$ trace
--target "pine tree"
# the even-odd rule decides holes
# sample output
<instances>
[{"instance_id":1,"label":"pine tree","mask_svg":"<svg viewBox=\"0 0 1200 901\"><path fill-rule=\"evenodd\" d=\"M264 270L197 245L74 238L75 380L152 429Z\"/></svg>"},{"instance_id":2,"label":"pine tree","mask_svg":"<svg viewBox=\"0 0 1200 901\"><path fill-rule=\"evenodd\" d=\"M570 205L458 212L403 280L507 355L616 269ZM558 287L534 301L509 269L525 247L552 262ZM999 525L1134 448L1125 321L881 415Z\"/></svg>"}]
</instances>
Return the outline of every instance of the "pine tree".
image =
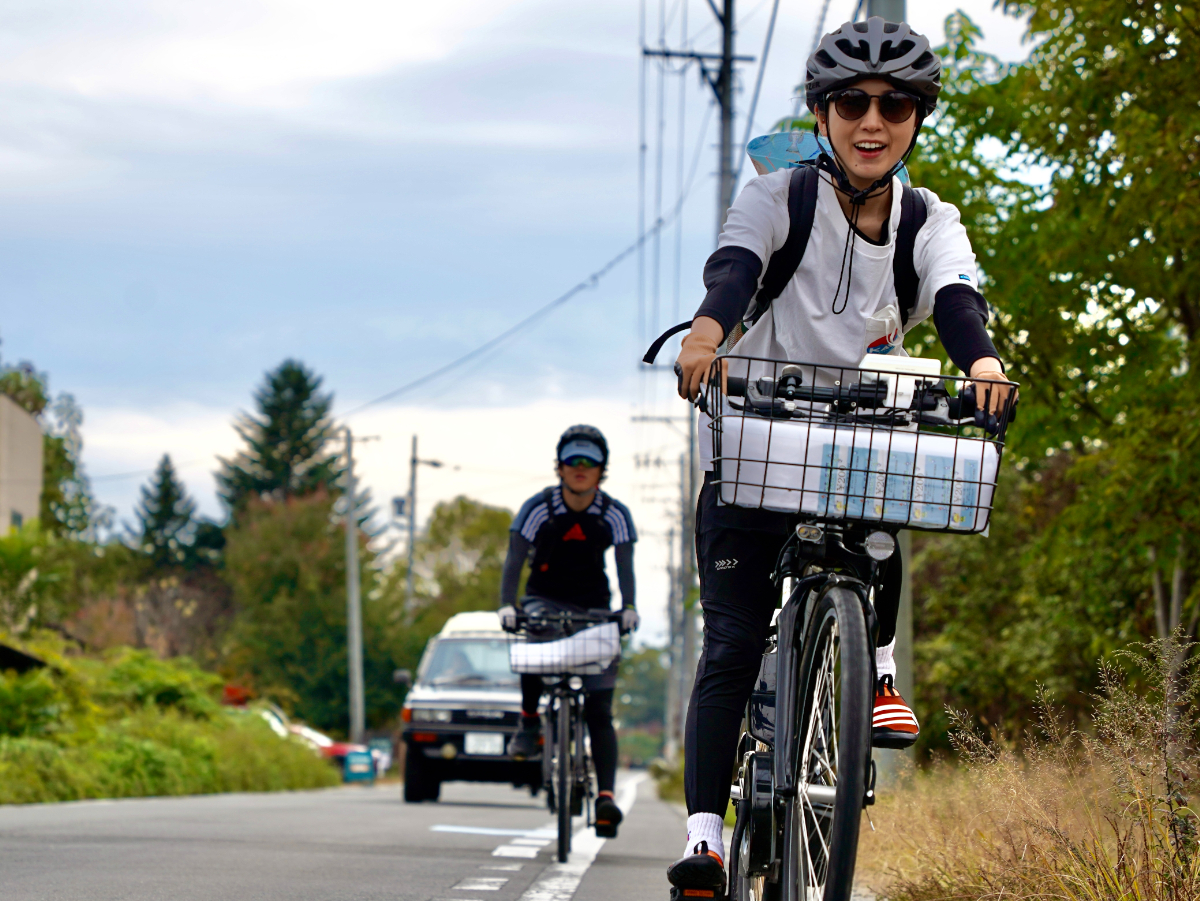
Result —
<instances>
[{"instance_id":1,"label":"pine tree","mask_svg":"<svg viewBox=\"0 0 1200 901\"><path fill-rule=\"evenodd\" d=\"M220 496L235 515L251 497L282 500L288 497L309 495L323 488L336 494L342 473L337 454L327 454L325 449L332 436L332 423L329 414L333 395L319 392L323 380L300 362L289 359L267 375L264 385L254 394L259 415L243 414L234 428L247 445L233 460L221 459L222 469L217 476Z\"/></svg>"},{"instance_id":2,"label":"pine tree","mask_svg":"<svg viewBox=\"0 0 1200 901\"><path fill-rule=\"evenodd\" d=\"M141 499L135 511L140 523L139 546L156 567L186 566L194 562L194 543L196 524L194 517L196 506L177 476L169 455L164 454L150 483L141 489Z\"/></svg>"}]
</instances>

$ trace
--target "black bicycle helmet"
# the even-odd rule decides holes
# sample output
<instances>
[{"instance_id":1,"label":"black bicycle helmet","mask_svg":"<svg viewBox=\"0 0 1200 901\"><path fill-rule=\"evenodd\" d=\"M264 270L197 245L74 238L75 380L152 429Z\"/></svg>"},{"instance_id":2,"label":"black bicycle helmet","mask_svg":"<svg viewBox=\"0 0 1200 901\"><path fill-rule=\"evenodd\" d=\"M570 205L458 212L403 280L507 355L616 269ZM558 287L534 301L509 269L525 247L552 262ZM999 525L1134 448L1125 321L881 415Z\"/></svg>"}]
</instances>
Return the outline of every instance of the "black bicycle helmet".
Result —
<instances>
[{"instance_id":1,"label":"black bicycle helmet","mask_svg":"<svg viewBox=\"0 0 1200 901\"><path fill-rule=\"evenodd\" d=\"M815 112L830 92L865 78L882 78L899 89L909 91L921 98L922 115L927 116L935 110L941 86L941 62L926 37L913 31L907 24L889 22L875 15L864 22L847 22L835 31L825 35L807 62L805 88L807 106Z\"/></svg>"},{"instance_id":2,"label":"black bicycle helmet","mask_svg":"<svg viewBox=\"0 0 1200 901\"><path fill-rule=\"evenodd\" d=\"M571 443L578 441L587 442L595 445L600 449L603 458L600 462L603 467L607 465L609 452L607 442L600 430L592 426L580 424L572 426L563 433L558 442L556 449L556 458L561 459L564 447Z\"/></svg>"}]
</instances>

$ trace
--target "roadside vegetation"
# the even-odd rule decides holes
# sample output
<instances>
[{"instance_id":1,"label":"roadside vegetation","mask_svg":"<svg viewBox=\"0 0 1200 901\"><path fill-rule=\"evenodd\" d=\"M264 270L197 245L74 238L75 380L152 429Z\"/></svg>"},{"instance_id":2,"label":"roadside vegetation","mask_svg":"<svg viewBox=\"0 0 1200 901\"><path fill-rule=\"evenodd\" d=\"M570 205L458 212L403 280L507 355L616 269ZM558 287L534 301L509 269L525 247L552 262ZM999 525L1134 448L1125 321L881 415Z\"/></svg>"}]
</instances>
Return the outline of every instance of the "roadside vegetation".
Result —
<instances>
[{"instance_id":1,"label":"roadside vegetation","mask_svg":"<svg viewBox=\"0 0 1200 901\"><path fill-rule=\"evenodd\" d=\"M909 775L901 789L883 793L879 805L869 810L873 826L865 823L860 848L860 875L889 901L1036 899L1175 901L1200 897L1200 816L1193 805L1200 768L1200 733L1198 727L1200 680L1194 663L1179 667L1180 645L1166 641L1145 649L1146 654L1123 653L1118 667L1104 667L1089 732L1078 730L1044 700L1038 705L1037 728L1018 745L1000 736L981 736L964 716L953 733L961 765L943 763ZM1140 693L1129 686L1146 685Z\"/></svg>"},{"instance_id":2,"label":"roadside vegetation","mask_svg":"<svg viewBox=\"0 0 1200 901\"><path fill-rule=\"evenodd\" d=\"M253 710L237 710L220 706L221 679L181 657L165 662L146 650L120 649L98 658L65 657L63 640L43 633L27 646L50 664L18 675L11 671L0 677L0 803L22 803L120 797L315 788L340 783L339 773L307 745L294 737L280 738Z\"/></svg>"}]
</instances>

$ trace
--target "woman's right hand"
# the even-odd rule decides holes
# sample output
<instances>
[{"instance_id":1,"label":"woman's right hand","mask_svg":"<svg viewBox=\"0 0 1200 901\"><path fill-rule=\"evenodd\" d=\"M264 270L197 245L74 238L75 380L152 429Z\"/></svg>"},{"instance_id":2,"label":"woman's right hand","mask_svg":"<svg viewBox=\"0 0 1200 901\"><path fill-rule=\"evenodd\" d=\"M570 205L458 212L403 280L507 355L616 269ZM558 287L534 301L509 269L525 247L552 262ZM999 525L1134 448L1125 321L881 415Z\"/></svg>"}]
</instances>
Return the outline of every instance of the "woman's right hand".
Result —
<instances>
[{"instance_id":1,"label":"woman's right hand","mask_svg":"<svg viewBox=\"0 0 1200 901\"><path fill-rule=\"evenodd\" d=\"M677 362L680 372L679 392L681 396L693 402L699 394L716 354L717 348L724 338L724 331L720 323L710 317L697 317L693 322L690 332L683 340Z\"/></svg>"}]
</instances>

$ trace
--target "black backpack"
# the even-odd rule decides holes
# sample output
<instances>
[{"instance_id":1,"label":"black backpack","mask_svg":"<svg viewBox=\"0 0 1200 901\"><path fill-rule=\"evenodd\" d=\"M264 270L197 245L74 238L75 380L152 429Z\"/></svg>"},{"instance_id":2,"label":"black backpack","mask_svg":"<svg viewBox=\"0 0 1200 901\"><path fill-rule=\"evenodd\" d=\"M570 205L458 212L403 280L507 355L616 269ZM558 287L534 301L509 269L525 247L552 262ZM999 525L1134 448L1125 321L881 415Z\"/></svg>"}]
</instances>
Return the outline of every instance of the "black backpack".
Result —
<instances>
[{"instance_id":1,"label":"black backpack","mask_svg":"<svg viewBox=\"0 0 1200 901\"><path fill-rule=\"evenodd\" d=\"M793 168L788 193L789 233L783 245L770 256L761 287L755 296L749 325L756 323L785 288L802 262L814 221L820 176L817 166L810 163ZM893 263L893 278L902 320L905 325L917 301L919 283L913 259L916 234L926 222L928 211L924 198L909 186L904 185L901 200L901 213L896 235L896 247ZM691 327L691 320L666 330L652 345L642 360L652 364L665 341L674 335Z\"/></svg>"}]
</instances>

